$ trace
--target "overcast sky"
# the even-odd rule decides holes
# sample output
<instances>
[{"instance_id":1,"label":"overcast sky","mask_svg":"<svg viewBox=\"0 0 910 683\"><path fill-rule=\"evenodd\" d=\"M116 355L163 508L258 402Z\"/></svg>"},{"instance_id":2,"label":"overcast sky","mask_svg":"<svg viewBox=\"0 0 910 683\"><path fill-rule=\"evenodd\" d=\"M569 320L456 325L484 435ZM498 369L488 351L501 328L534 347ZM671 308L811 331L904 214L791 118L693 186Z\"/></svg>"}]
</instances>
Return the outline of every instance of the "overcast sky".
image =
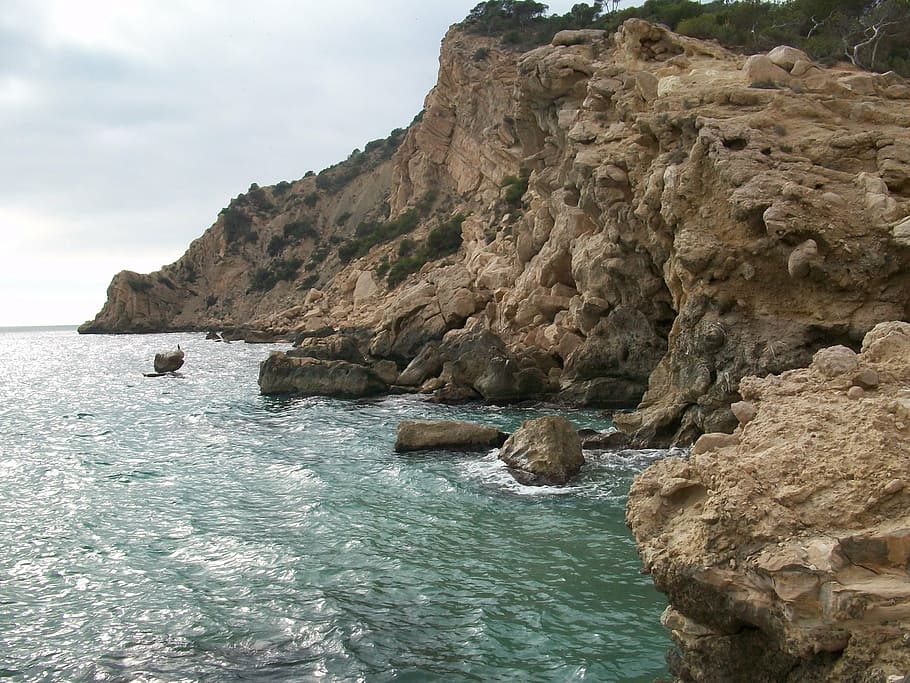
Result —
<instances>
[{"instance_id":1,"label":"overcast sky","mask_svg":"<svg viewBox=\"0 0 910 683\"><path fill-rule=\"evenodd\" d=\"M0 309L0 326L80 323L95 316L104 303L106 286L119 269L150 272L176 260L231 199L254 182L264 185L295 179L344 159L353 149L410 123L436 79L439 43L449 25L465 17L477 0L335 0L331 2L304 0L0 0ZM552 12L566 13L574 1L547 2Z\"/></svg>"}]
</instances>

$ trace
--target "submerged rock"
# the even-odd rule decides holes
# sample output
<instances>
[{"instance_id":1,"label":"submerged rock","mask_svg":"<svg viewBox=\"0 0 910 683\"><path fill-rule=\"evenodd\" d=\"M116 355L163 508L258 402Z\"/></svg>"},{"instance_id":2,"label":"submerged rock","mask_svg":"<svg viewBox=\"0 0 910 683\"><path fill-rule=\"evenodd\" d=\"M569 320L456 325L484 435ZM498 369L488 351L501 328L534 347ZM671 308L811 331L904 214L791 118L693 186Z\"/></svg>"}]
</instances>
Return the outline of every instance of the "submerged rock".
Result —
<instances>
[{"instance_id":1,"label":"submerged rock","mask_svg":"<svg viewBox=\"0 0 910 683\"><path fill-rule=\"evenodd\" d=\"M485 450L501 446L505 441L508 435L491 426L462 421L402 421L398 426L395 447L396 452L437 449L444 450Z\"/></svg>"},{"instance_id":2,"label":"submerged rock","mask_svg":"<svg viewBox=\"0 0 910 683\"><path fill-rule=\"evenodd\" d=\"M548 416L524 422L516 432L507 439L501 450L499 458L507 464L512 475L519 482L526 485L563 485L576 475L585 462L578 433L570 422L565 418L557 416Z\"/></svg>"}]
</instances>

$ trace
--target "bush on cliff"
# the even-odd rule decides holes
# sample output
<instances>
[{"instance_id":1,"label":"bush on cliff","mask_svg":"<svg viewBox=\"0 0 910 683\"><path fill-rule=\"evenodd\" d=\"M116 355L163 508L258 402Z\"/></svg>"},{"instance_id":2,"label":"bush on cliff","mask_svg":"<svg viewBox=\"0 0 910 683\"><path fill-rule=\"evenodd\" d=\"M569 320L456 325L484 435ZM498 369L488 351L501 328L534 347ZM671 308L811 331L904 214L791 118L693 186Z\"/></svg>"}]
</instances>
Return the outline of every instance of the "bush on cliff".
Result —
<instances>
[{"instance_id":1,"label":"bush on cliff","mask_svg":"<svg viewBox=\"0 0 910 683\"><path fill-rule=\"evenodd\" d=\"M296 275L303 262L299 259L277 259L271 262L269 266L257 268L251 276L248 291L251 292L256 291L267 292L274 288L279 282L287 280L292 280Z\"/></svg>"},{"instance_id":2,"label":"bush on cliff","mask_svg":"<svg viewBox=\"0 0 910 683\"><path fill-rule=\"evenodd\" d=\"M412 240L403 240L398 249L399 259L388 268L387 281L390 287L395 287L410 274L418 271L427 262L438 259L458 251L462 243L462 224L467 216L459 212L430 230L424 243L416 248Z\"/></svg>"},{"instance_id":3,"label":"bush on cliff","mask_svg":"<svg viewBox=\"0 0 910 683\"><path fill-rule=\"evenodd\" d=\"M665 25L677 32L704 39L713 39L730 48L747 53L766 51L781 43L801 48L820 62L831 63L847 59L862 68L879 71L892 70L910 77L910 0L845 0L839 3L828 0L717 0L703 3L692 0L648 0L640 6L617 10L618 2L611 2L612 11L604 12L604 2L578 3L564 15L544 16L547 6L510 0L491 0L477 4L461 24L469 32L500 37L504 42L525 47L548 43L558 30L593 28L615 31L626 19L637 18Z\"/></svg>"}]
</instances>

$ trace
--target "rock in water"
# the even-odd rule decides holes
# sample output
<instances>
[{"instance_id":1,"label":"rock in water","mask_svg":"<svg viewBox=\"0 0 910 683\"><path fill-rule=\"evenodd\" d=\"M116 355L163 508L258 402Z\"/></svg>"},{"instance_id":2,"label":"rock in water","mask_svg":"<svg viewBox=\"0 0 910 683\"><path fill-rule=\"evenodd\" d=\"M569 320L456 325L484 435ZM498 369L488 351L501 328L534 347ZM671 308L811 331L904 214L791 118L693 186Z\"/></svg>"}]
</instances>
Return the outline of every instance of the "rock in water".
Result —
<instances>
[{"instance_id":1,"label":"rock in water","mask_svg":"<svg viewBox=\"0 0 910 683\"><path fill-rule=\"evenodd\" d=\"M174 372L183 366L185 353L178 344L176 351L165 352L156 354L154 360L154 368L156 373L161 373Z\"/></svg>"},{"instance_id":2,"label":"rock in water","mask_svg":"<svg viewBox=\"0 0 910 683\"><path fill-rule=\"evenodd\" d=\"M513 477L523 485L563 485L576 475L585 461L582 452L580 439L574 427L567 419L557 416L547 416L525 422L514 434L507 439L501 450L499 458L507 464Z\"/></svg>"},{"instance_id":3,"label":"rock in water","mask_svg":"<svg viewBox=\"0 0 910 683\"><path fill-rule=\"evenodd\" d=\"M403 421L398 425L395 452L403 452L432 449L471 450L484 450L501 446L507 438L506 434L491 426L461 421Z\"/></svg>"}]
</instances>

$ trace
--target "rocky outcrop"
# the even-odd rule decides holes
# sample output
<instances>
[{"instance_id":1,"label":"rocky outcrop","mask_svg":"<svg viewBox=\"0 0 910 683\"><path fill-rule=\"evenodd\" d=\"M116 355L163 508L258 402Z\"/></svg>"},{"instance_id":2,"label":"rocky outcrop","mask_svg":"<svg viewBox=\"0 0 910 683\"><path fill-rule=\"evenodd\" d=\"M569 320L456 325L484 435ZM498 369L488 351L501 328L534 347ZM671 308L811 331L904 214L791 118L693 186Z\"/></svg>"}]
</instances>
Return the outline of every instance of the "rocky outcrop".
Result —
<instances>
[{"instance_id":1,"label":"rocky outcrop","mask_svg":"<svg viewBox=\"0 0 910 683\"><path fill-rule=\"evenodd\" d=\"M178 370L184 365L185 353L178 345L176 350L167 352L157 353L154 358L153 366L156 373L174 372Z\"/></svg>"},{"instance_id":2,"label":"rocky outcrop","mask_svg":"<svg viewBox=\"0 0 910 683\"><path fill-rule=\"evenodd\" d=\"M358 398L372 396L387 392L389 387L371 367L344 361L321 360L310 357L293 356L280 351L274 351L260 365L259 381L260 392L265 395L280 394L292 394L304 396L329 396L343 398Z\"/></svg>"},{"instance_id":3,"label":"rocky outcrop","mask_svg":"<svg viewBox=\"0 0 910 683\"><path fill-rule=\"evenodd\" d=\"M505 441L508 435L491 426L461 421L436 421L416 420L400 422L397 429L395 448L395 452L407 452L423 450L455 450L464 451L487 450L501 446Z\"/></svg>"},{"instance_id":4,"label":"rocky outcrop","mask_svg":"<svg viewBox=\"0 0 910 683\"><path fill-rule=\"evenodd\" d=\"M559 416L548 416L524 422L505 442L500 451L499 458L507 465L512 476L520 483L527 485L563 485L576 475L585 462L578 433L567 419Z\"/></svg>"},{"instance_id":5,"label":"rocky outcrop","mask_svg":"<svg viewBox=\"0 0 910 683\"><path fill-rule=\"evenodd\" d=\"M881 323L865 336L860 354L842 346L820 350L808 368L741 380L740 391L745 400L734 407L739 425L732 434L705 434L696 443L689 458L666 458L642 473L632 485L626 514L645 567L671 604L663 619L679 649L672 661L674 673L680 681L760 680L777 681L878 681L910 671L907 625L910 621L910 468L910 323Z\"/></svg>"},{"instance_id":6,"label":"rocky outcrop","mask_svg":"<svg viewBox=\"0 0 910 683\"><path fill-rule=\"evenodd\" d=\"M820 348L838 343L854 350L876 322L909 318L910 262L910 89L898 76L824 67L786 46L749 58L638 20L628 20L615 35L569 32L525 54L454 27L443 41L438 82L393 155L384 142L323 173L269 188L253 188L232 203L180 261L153 275L119 274L104 309L85 331L243 328L267 335L297 335L330 327L366 330L360 352L401 369L398 384L448 400L480 398L501 403L544 394L571 402L639 409L616 417L616 425L640 444L692 443L703 432L729 431L737 424L728 406L740 400L739 379L804 366ZM392 285L386 277L453 214L461 214L459 251L414 267ZM412 231L361 243L376 224L412 217ZM478 338L489 351L459 353Z\"/></svg>"}]
</instances>

